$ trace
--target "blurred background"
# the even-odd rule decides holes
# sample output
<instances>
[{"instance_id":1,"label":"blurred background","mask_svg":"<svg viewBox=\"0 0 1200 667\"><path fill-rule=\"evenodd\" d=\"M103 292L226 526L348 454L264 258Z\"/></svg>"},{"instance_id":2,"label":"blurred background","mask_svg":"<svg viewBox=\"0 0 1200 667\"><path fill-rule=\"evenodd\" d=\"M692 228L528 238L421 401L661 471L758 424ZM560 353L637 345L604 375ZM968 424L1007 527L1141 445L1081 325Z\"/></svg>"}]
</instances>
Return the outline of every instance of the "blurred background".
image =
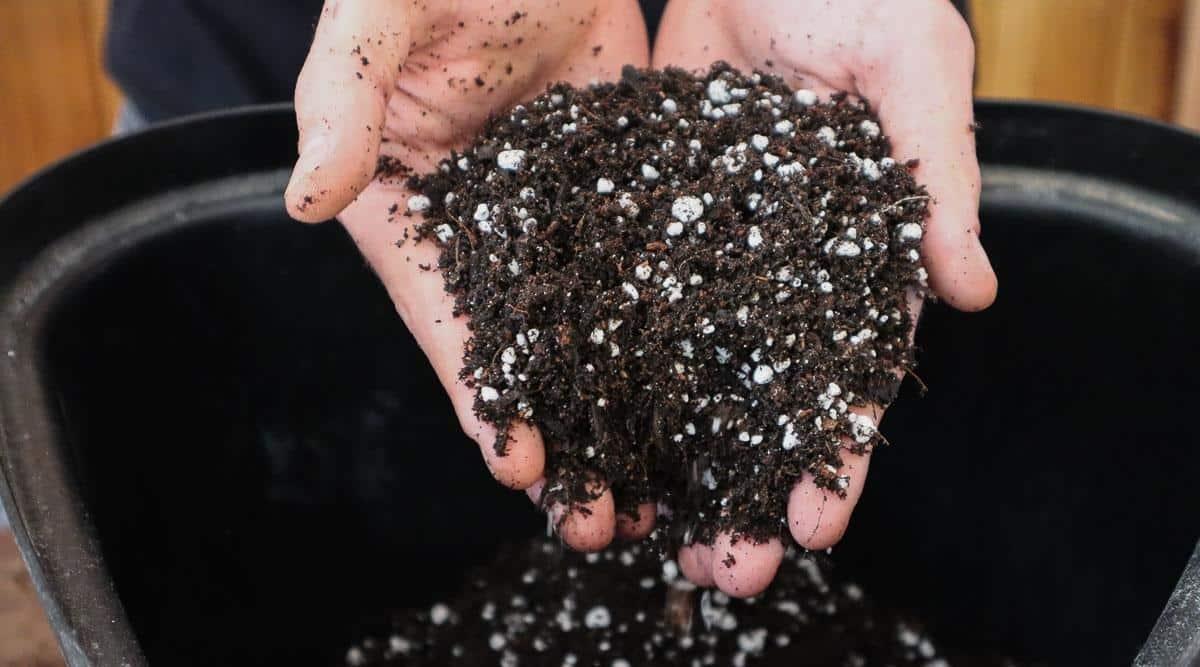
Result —
<instances>
[{"instance_id":1,"label":"blurred background","mask_svg":"<svg viewBox=\"0 0 1200 667\"><path fill-rule=\"evenodd\" d=\"M1033 99L1083 104L1122 111L1200 129L1200 0L969 0L978 47L977 94L983 97ZM0 194L46 164L110 135L121 106L121 95L104 70L102 57L108 0L0 0ZM0 522L0 667L62 664L16 550Z\"/></svg>"}]
</instances>

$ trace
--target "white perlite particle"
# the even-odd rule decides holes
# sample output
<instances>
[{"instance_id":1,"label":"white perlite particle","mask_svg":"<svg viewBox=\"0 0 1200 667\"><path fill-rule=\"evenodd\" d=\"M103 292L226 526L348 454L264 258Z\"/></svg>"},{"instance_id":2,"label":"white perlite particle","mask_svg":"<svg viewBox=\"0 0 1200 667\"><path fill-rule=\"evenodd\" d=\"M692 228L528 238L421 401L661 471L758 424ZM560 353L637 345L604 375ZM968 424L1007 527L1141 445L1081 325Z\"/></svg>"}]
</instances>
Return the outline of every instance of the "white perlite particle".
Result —
<instances>
[{"instance_id":1,"label":"white perlite particle","mask_svg":"<svg viewBox=\"0 0 1200 667\"><path fill-rule=\"evenodd\" d=\"M837 135L833 128L828 126L824 126L819 128L816 134L819 139L831 147L836 147L837 141Z\"/></svg>"},{"instance_id":2,"label":"white perlite particle","mask_svg":"<svg viewBox=\"0 0 1200 667\"><path fill-rule=\"evenodd\" d=\"M684 229L683 223L676 221L674 221L668 224L665 231L668 236L675 237L679 236L683 233Z\"/></svg>"},{"instance_id":3,"label":"white perlite particle","mask_svg":"<svg viewBox=\"0 0 1200 667\"><path fill-rule=\"evenodd\" d=\"M515 364L517 359L516 351L514 347L510 346L503 350L501 357L501 361L505 364Z\"/></svg>"},{"instance_id":4,"label":"white perlite particle","mask_svg":"<svg viewBox=\"0 0 1200 667\"><path fill-rule=\"evenodd\" d=\"M636 278L642 281L648 280L652 274L652 268L647 262L643 262L635 267L634 273Z\"/></svg>"},{"instance_id":5,"label":"white perlite particle","mask_svg":"<svg viewBox=\"0 0 1200 667\"><path fill-rule=\"evenodd\" d=\"M677 106L676 102L672 99L669 98L664 100L661 105L662 111L665 113L672 114L677 111Z\"/></svg>"},{"instance_id":6,"label":"white perlite particle","mask_svg":"<svg viewBox=\"0 0 1200 667\"><path fill-rule=\"evenodd\" d=\"M740 326L744 326L748 323L749 310L748 306L743 305L738 308L735 315L738 322Z\"/></svg>"},{"instance_id":7,"label":"white perlite particle","mask_svg":"<svg viewBox=\"0 0 1200 667\"><path fill-rule=\"evenodd\" d=\"M794 124L789 120L784 119L776 122L773 127L774 133L778 135L786 135L791 133L794 129Z\"/></svg>"},{"instance_id":8,"label":"white perlite particle","mask_svg":"<svg viewBox=\"0 0 1200 667\"><path fill-rule=\"evenodd\" d=\"M806 89L796 90L793 96L793 99L796 104L806 107L814 105L818 101L818 97L814 91Z\"/></svg>"},{"instance_id":9,"label":"white perlite particle","mask_svg":"<svg viewBox=\"0 0 1200 667\"><path fill-rule=\"evenodd\" d=\"M756 225L751 227L747 235L747 244L749 248L754 249L760 246L763 242L763 237L761 228Z\"/></svg>"},{"instance_id":10,"label":"white perlite particle","mask_svg":"<svg viewBox=\"0 0 1200 667\"><path fill-rule=\"evenodd\" d=\"M840 257L845 257L850 258L859 256L861 253L861 247L851 241L843 241L838 243L835 249L835 254Z\"/></svg>"},{"instance_id":11,"label":"white perlite particle","mask_svg":"<svg viewBox=\"0 0 1200 667\"><path fill-rule=\"evenodd\" d=\"M489 645L492 650L496 651L500 651L506 646L507 642L506 638L500 633L496 632L491 635L489 639Z\"/></svg>"},{"instance_id":12,"label":"white perlite particle","mask_svg":"<svg viewBox=\"0 0 1200 667\"><path fill-rule=\"evenodd\" d=\"M760 152L764 152L767 148L769 144L769 138L760 134L756 134L751 137L750 144L754 149Z\"/></svg>"},{"instance_id":13,"label":"white perlite particle","mask_svg":"<svg viewBox=\"0 0 1200 667\"><path fill-rule=\"evenodd\" d=\"M876 138L880 136L881 132L880 126L872 120L866 119L859 124L859 131L865 136L869 138Z\"/></svg>"},{"instance_id":14,"label":"white perlite particle","mask_svg":"<svg viewBox=\"0 0 1200 667\"><path fill-rule=\"evenodd\" d=\"M667 582L671 582L678 578L679 574L679 570L675 561L671 560L665 560L662 565L662 579Z\"/></svg>"},{"instance_id":15,"label":"white perlite particle","mask_svg":"<svg viewBox=\"0 0 1200 667\"><path fill-rule=\"evenodd\" d=\"M601 178L597 179L596 190L598 194L606 194L611 193L614 189L615 185L613 181L607 178Z\"/></svg>"},{"instance_id":16,"label":"white perlite particle","mask_svg":"<svg viewBox=\"0 0 1200 667\"><path fill-rule=\"evenodd\" d=\"M485 402L493 402L499 398L499 393L495 388L488 386L483 386L480 390L480 398Z\"/></svg>"},{"instance_id":17,"label":"white perlite particle","mask_svg":"<svg viewBox=\"0 0 1200 667\"><path fill-rule=\"evenodd\" d=\"M674 218L682 223L690 223L700 218L704 211L704 206L700 198L688 195L676 198L672 204L671 211Z\"/></svg>"},{"instance_id":18,"label":"white perlite particle","mask_svg":"<svg viewBox=\"0 0 1200 667\"><path fill-rule=\"evenodd\" d=\"M607 628L611 622L611 616L609 610L603 606L595 606L588 611L585 615L584 622L585 626L590 629L596 629Z\"/></svg>"},{"instance_id":19,"label":"white perlite particle","mask_svg":"<svg viewBox=\"0 0 1200 667\"><path fill-rule=\"evenodd\" d=\"M852 427L852 434L856 442L860 444L866 444L871 440L877 430L874 421L870 416L851 413L847 418L851 423Z\"/></svg>"},{"instance_id":20,"label":"white perlite particle","mask_svg":"<svg viewBox=\"0 0 1200 667\"><path fill-rule=\"evenodd\" d=\"M640 298L640 293L636 286L628 282L624 282L622 285L622 290L631 300L636 301ZM639 270L635 270L638 274L639 278L641 274L639 265ZM649 269L648 265L644 265Z\"/></svg>"},{"instance_id":21,"label":"white perlite particle","mask_svg":"<svg viewBox=\"0 0 1200 667\"><path fill-rule=\"evenodd\" d=\"M660 173L656 168L651 165L643 163L640 168L643 179L647 181L657 181L660 177Z\"/></svg>"},{"instance_id":22,"label":"white perlite particle","mask_svg":"<svg viewBox=\"0 0 1200 667\"><path fill-rule=\"evenodd\" d=\"M640 210L629 193L621 193L618 197L617 204L624 210L626 214L632 217L636 217L639 214Z\"/></svg>"},{"instance_id":23,"label":"white perlite particle","mask_svg":"<svg viewBox=\"0 0 1200 667\"><path fill-rule=\"evenodd\" d=\"M605 339L605 334L603 330L599 328L594 328L590 334L588 339L592 344L599 345L603 343Z\"/></svg>"},{"instance_id":24,"label":"white perlite particle","mask_svg":"<svg viewBox=\"0 0 1200 667\"><path fill-rule=\"evenodd\" d=\"M520 149L510 149L502 151L498 154L496 159L498 167L503 170L511 172L519 171L525 162L526 152Z\"/></svg>"},{"instance_id":25,"label":"white perlite particle","mask_svg":"<svg viewBox=\"0 0 1200 667\"><path fill-rule=\"evenodd\" d=\"M899 238L904 241L919 241L923 235L923 231L920 225L916 223L910 222L901 225L898 231Z\"/></svg>"},{"instance_id":26,"label":"white perlite particle","mask_svg":"<svg viewBox=\"0 0 1200 667\"><path fill-rule=\"evenodd\" d=\"M410 212L422 212L429 209L432 202L426 195L413 195L407 201L407 207Z\"/></svg>"},{"instance_id":27,"label":"white perlite particle","mask_svg":"<svg viewBox=\"0 0 1200 667\"><path fill-rule=\"evenodd\" d=\"M777 173L781 179L786 181L790 179L792 176L803 173L805 170L803 165L794 161L789 163L781 165L777 168Z\"/></svg>"},{"instance_id":28,"label":"white perlite particle","mask_svg":"<svg viewBox=\"0 0 1200 667\"><path fill-rule=\"evenodd\" d=\"M882 173L877 163L871 158L862 159L862 163L860 169L861 174L870 181L877 181L882 177Z\"/></svg>"},{"instance_id":29,"label":"white perlite particle","mask_svg":"<svg viewBox=\"0 0 1200 667\"><path fill-rule=\"evenodd\" d=\"M727 83L721 79L716 79L709 82L707 86L707 95L712 104L721 105L727 104L731 102L733 98L729 91Z\"/></svg>"},{"instance_id":30,"label":"white perlite particle","mask_svg":"<svg viewBox=\"0 0 1200 667\"><path fill-rule=\"evenodd\" d=\"M768 632L765 628L757 628L739 634L737 641L740 650L747 653L757 654L762 652L764 648Z\"/></svg>"},{"instance_id":31,"label":"white perlite particle","mask_svg":"<svg viewBox=\"0 0 1200 667\"><path fill-rule=\"evenodd\" d=\"M755 368L752 376L755 383L761 385L770 383L774 377L774 371L771 365L762 364Z\"/></svg>"},{"instance_id":32,"label":"white perlite particle","mask_svg":"<svg viewBox=\"0 0 1200 667\"><path fill-rule=\"evenodd\" d=\"M795 431L793 423L789 422L785 424L785 426L781 444L784 450L790 450L799 445L799 437Z\"/></svg>"},{"instance_id":33,"label":"white perlite particle","mask_svg":"<svg viewBox=\"0 0 1200 667\"><path fill-rule=\"evenodd\" d=\"M477 207L473 214L473 219L477 222L482 222L490 219L491 215L490 209L487 204L481 203L477 205Z\"/></svg>"},{"instance_id":34,"label":"white perlite particle","mask_svg":"<svg viewBox=\"0 0 1200 667\"><path fill-rule=\"evenodd\" d=\"M346 658L346 664L355 667L365 664L366 660L365 654L357 647L352 647L347 651Z\"/></svg>"},{"instance_id":35,"label":"white perlite particle","mask_svg":"<svg viewBox=\"0 0 1200 667\"><path fill-rule=\"evenodd\" d=\"M436 236L440 242L445 243L455 236L455 230L447 223L443 223L436 226L434 231Z\"/></svg>"},{"instance_id":36,"label":"white perlite particle","mask_svg":"<svg viewBox=\"0 0 1200 667\"><path fill-rule=\"evenodd\" d=\"M396 635L392 635L389 640L389 649L393 654L408 655L412 648L412 644L407 638Z\"/></svg>"},{"instance_id":37,"label":"white perlite particle","mask_svg":"<svg viewBox=\"0 0 1200 667\"><path fill-rule=\"evenodd\" d=\"M448 606L442 603L438 603L433 605L430 611L430 620L435 625L441 625L450 619L450 610Z\"/></svg>"}]
</instances>

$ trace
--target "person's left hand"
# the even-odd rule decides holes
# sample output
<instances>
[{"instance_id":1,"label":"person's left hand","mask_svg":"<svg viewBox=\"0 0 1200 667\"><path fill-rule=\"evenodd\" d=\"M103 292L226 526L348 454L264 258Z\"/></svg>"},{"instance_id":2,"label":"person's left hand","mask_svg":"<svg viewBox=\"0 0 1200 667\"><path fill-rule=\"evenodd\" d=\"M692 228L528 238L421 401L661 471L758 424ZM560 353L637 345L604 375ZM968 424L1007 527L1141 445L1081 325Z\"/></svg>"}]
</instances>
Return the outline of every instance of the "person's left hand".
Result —
<instances>
[{"instance_id":1,"label":"person's left hand","mask_svg":"<svg viewBox=\"0 0 1200 667\"><path fill-rule=\"evenodd\" d=\"M521 421L509 427L506 453L496 452L497 429L474 413L476 390L460 381L464 346L471 336L465 317L454 317L454 297L445 291L441 273L425 269L438 264L438 247L410 240L423 215L407 210L412 193L402 176L376 174L378 157L386 156L421 174L432 170L455 149L470 144L492 114L508 113L514 105L544 92L548 84L565 81L578 86L617 78L624 64L646 67L649 57L644 20L635 0L464 0L457 2L390 0L327 0L307 60L297 83L295 98L301 150L285 195L289 214L304 222L320 222L336 215L380 278L398 312L437 373L467 435L479 443L487 467L502 485L527 491L536 502L544 483L545 447L537 427ZM613 493L601 483L596 497L564 514L561 506L552 508L562 540L577 550L600 550L616 535L633 538L649 533L654 519L653 504L642 504L637 521L616 514Z\"/></svg>"}]
</instances>

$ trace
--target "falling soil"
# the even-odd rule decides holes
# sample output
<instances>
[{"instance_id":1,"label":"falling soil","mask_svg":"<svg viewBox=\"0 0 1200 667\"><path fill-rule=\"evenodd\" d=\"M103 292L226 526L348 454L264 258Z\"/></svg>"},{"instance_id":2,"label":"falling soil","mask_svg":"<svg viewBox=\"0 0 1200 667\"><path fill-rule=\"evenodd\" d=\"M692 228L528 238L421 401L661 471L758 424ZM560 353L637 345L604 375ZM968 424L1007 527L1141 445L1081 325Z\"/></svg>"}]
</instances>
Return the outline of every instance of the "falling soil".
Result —
<instances>
[{"instance_id":1,"label":"falling soil","mask_svg":"<svg viewBox=\"0 0 1200 667\"><path fill-rule=\"evenodd\" d=\"M501 548L493 562L471 574L462 592L428 607L397 613L388 633L361 641L346 652L344 663L352 667L450 665L629 667L636 665L814 665L818 666L915 665L926 667L1012 665L1012 661L944 653L918 622L871 599L860 586L839 576L822 554L792 554L786 558L775 585L760 597L743 600L732 599L719 592L696 589L682 578L674 561L663 562L640 544L610 549L597 554L564 553L555 541L540 539L520 547Z\"/></svg>"},{"instance_id":2,"label":"falling soil","mask_svg":"<svg viewBox=\"0 0 1200 667\"><path fill-rule=\"evenodd\" d=\"M842 451L869 452L881 439L869 410L852 409L893 399L900 370L914 366L907 295L926 284L919 251L929 196L889 154L889 142L867 104L838 94L824 100L766 74L744 75L719 63L706 74L625 69L621 81L580 89L560 85L489 123L473 146L408 183L419 193L407 201L407 213L422 212L421 237L442 248L438 268L472 330L461 377L476 390L475 411L499 428L523 419L539 427L547 448L545 503L586 501L589 479L606 480L626 513L642 501L657 501L673 542L709 541L722 529L760 541L784 533L787 493L804 474L834 492L848 488ZM503 434L494 447L506 451Z\"/></svg>"}]
</instances>

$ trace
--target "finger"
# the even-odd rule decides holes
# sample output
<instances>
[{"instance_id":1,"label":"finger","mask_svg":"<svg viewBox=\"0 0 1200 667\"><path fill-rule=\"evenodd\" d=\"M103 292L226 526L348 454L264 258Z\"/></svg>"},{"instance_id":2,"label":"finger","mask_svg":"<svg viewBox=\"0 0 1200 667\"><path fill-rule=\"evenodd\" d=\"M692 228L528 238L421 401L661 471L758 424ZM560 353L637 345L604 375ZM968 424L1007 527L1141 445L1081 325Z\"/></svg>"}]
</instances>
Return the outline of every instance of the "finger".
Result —
<instances>
[{"instance_id":1,"label":"finger","mask_svg":"<svg viewBox=\"0 0 1200 667\"><path fill-rule=\"evenodd\" d=\"M925 33L904 38L914 48L874 50L860 67L859 93L874 103L897 160L920 159L913 176L927 187L934 199L923 244L924 258L933 291L957 309L972 311L988 307L994 300L998 282L979 239L980 170L976 156L972 94L974 48L969 29L948 3L933 4L915 30ZM900 11L898 6L887 11Z\"/></svg>"},{"instance_id":2,"label":"finger","mask_svg":"<svg viewBox=\"0 0 1200 667\"><path fill-rule=\"evenodd\" d=\"M843 536L864 487L869 461L869 454L856 454L843 447L842 454L843 464L835 474L840 478L845 478L845 498L841 497L837 492L818 486L813 476L807 472L789 494L787 513L789 530L793 538L802 546L811 550L825 549L837 543ZM857 415L870 417L875 425L883 411L875 406L865 407L851 407L849 411Z\"/></svg>"},{"instance_id":3,"label":"finger","mask_svg":"<svg viewBox=\"0 0 1200 667\"><path fill-rule=\"evenodd\" d=\"M314 222L332 218L356 197L374 177L387 104L400 65L407 57L409 46L409 3L359 0L326 0L309 53L297 82L295 100L299 138L299 156L285 194L288 213L298 220Z\"/></svg>"},{"instance_id":4,"label":"finger","mask_svg":"<svg viewBox=\"0 0 1200 667\"><path fill-rule=\"evenodd\" d=\"M692 544L680 548L677 559L680 570L689 581L700 587L712 587L714 583L712 564L713 549L710 545Z\"/></svg>"},{"instance_id":5,"label":"finger","mask_svg":"<svg viewBox=\"0 0 1200 667\"><path fill-rule=\"evenodd\" d=\"M783 543L777 538L757 543L744 537L734 540L731 534L723 532L718 535L712 548L711 572L714 583L728 595L742 598L756 595L765 590L775 576L784 556Z\"/></svg>"},{"instance_id":6,"label":"finger","mask_svg":"<svg viewBox=\"0 0 1200 667\"><path fill-rule=\"evenodd\" d=\"M508 431L507 449L503 456L495 451L497 428L477 417L474 408L479 387L469 387L460 380L464 346L471 335L465 318L453 316L453 297L445 292L442 278L437 271L419 268L436 266L439 250L432 244L407 241L397 249L396 242L404 239L404 227L420 220L420 216L392 218L401 221L388 224L388 208L397 203L403 209L410 193L401 188L390 189L376 183L366 190L340 217L342 223L379 277L409 330L427 357L450 399L464 432L479 444L485 461L496 480L511 488L524 489L542 476L545 459L543 443L537 430L524 422L515 422Z\"/></svg>"},{"instance_id":7,"label":"finger","mask_svg":"<svg viewBox=\"0 0 1200 667\"><path fill-rule=\"evenodd\" d=\"M561 504L556 503L548 510L559 535L568 546L577 551L590 552L601 550L610 544L615 533L616 515L612 491L598 482L588 484L588 494L600 493L595 497L574 507L564 515L565 507ZM545 481L539 479L525 492L535 504L540 504Z\"/></svg>"},{"instance_id":8,"label":"finger","mask_svg":"<svg viewBox=\"0 0 1200 667\"><path fill-rule=\"evenodd\" d=\"M634 518L623 512L618 514L616 518L616 526L617 536L625 540L639 540L645 538L653 531L656 521L656 503L640 503L636 509L638 515Z\"/></svg>"}]
</instances>

